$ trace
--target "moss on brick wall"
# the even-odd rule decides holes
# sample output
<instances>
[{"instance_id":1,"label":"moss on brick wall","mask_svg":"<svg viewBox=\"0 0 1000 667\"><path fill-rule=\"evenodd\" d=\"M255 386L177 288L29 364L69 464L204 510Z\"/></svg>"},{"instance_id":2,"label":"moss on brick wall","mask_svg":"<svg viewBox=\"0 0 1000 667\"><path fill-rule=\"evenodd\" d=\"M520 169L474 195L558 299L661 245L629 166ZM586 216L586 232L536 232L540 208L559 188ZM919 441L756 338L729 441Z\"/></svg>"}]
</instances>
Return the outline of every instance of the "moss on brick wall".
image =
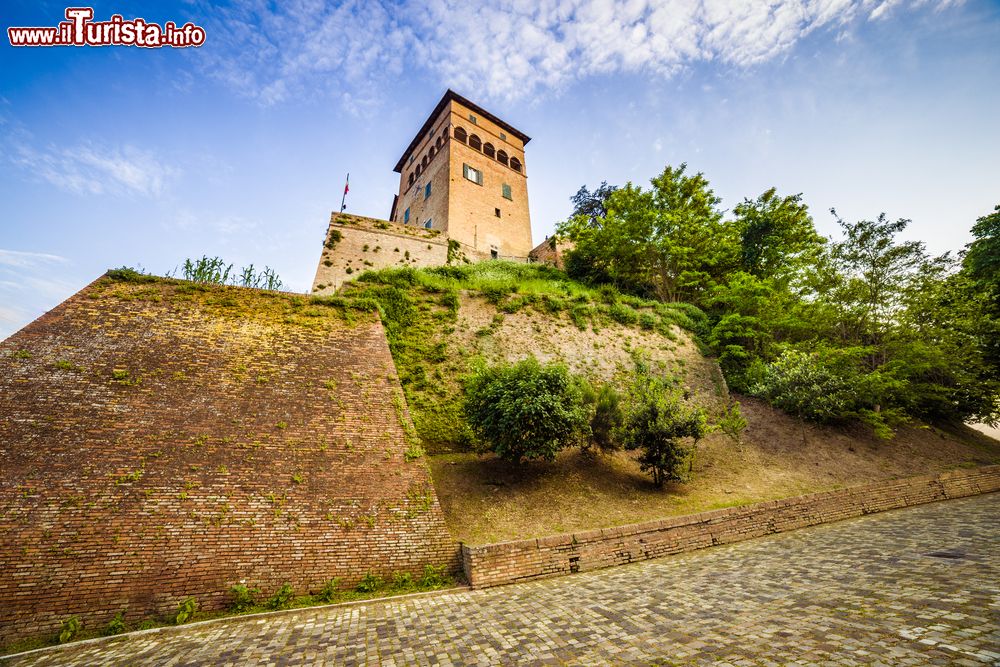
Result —
<instances>
[{"instance_id":1,"label":"moss on brick wall","mask_svg":"<svg viewBox=\"0 0 1000 667\"><path fill-rule=\"evenodd\" d=\"M181 599L193 595L206 610L226 604L230 585L243 581L271 592L287 581L300 593L317 588L334 576L351 585L368 571L420 573L426 564L457 566L457 545L447 533L423 458L415 458L403 425L409 417L400 407L402 394L380 321L373 311L296 295L133 276L129 281L103 277L0 344L0 628L0 642L35 633L55 631L64 618L76 614L90 627L101 626L123 609L131 620L173 609Z\"/></svg>"}]
</instances>

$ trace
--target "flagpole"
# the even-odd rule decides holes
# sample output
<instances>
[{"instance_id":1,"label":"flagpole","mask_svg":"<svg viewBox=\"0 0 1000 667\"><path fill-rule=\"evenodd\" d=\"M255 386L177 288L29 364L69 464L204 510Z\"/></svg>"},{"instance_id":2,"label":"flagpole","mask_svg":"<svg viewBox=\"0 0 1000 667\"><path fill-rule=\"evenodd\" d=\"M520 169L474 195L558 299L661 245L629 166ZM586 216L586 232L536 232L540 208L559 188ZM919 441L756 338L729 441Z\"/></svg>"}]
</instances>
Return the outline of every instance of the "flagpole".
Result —
<instances>
[{"instance_id":1,"label":"flagpole","mask_svg":"<svg viewBox=\"0 0 1000 667\"><path fill-rule=\"evenodd\" d=\"M340 211L342 214L346 207L346 195L349 189L349 172L345 183L345 187L342 199L342 203Z\"/></svg>"}]
</instances>

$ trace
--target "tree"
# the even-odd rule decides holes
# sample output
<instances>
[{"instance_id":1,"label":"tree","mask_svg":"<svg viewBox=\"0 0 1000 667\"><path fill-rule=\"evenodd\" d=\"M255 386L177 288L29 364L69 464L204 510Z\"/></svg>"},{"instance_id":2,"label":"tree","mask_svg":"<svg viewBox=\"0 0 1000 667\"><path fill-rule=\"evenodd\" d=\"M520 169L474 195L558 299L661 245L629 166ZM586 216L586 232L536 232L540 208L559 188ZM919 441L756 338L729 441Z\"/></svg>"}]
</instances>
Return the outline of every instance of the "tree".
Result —
<instances>
[{"instance_id":1,"label":"tree","mask_svg":"<svg viewBox=\"0 0 1000 667\"><path fill-rule=\"evenodd\" d=\"M975 240L966 246L962 270L970 286L982 304L977 341L986 361L992 368L992 378L1000 382L1000 205L997 205L993 213L979 218L971 230Z\"/></svg>"},{"instance_id":2,"label":"tree","mask_svg":"<svg viewBox=\"0 0 1000 667\"><path fill-rule=\"evenodd\" d=\"M575 247L566 263L572 274L586 277L605 276L620 288L632 292L652 294L665 301L695 300L736 265L736 240L733 226L723 224L716 197L702 174L686 175L686 163L677 168L667 166L661 174L651 180L652 189L645 190L630 183L610 193L605 201L606 213L597 226L585 215L576 216L559 225L559 234L574 241Z\"/></svg>"},{"instance_id":3,"label":"tree","mask_svg":"<svg viewBox=\"0 0 1000 667\"><path fill-rule=\"evenodd\" d=\"M833 245L831 256L834 264L843 276L840 286L831 296L840 307L847 321L853 322L855 339L851 342L877 346L876 354L869 360L872 368L886 361L883 344L888 327L899 310L903 292L916 271L927 258L923 243L918 241L896 242L895 236L904 230L910 221L902 218L890 223L883 212L875 221L866 220L850 223L836 217L846 237ZM830 209L835 217L836 210Z\"/></svg>"},{"instance_id":4,"label":"tree","mask_svg":"<svg viewBox=\"0 0 1000 667\"><path fill-rule=\"evenodd\" d=\"M739 230L740 242L740 260L743 270L758 278L774 278L787 275L797 269L820 249L824 240L816 231L807 207L801 200L801 194L787 196L783 198L777 195L775 188L771 188L754 200L746 199L734 209L735 222Z\"/></svg>"},{"instance_id":5,"label":"tree","mask_svg":"<svg viewBox=\"0 0 1000 667\"><path fill-rule=\"evenodd\" d=\"M584 185L570 199L575 206L571 217L581 217L589 220L590 226L598 226L600 222L607 214L606 201L614 191L618 190L618 186L609 186L606 181L602 181L601 185L592 192Z\"/></svg>"},{"instance_id":6,"label":"tree","mask_svg":"<svg viewBox=\"0 0 1000 667\"><path fill-rule=\"evenodd\" d=\"M706 414L699 408L691 408L682 404L680 395L675 391L669 390L662 381L647 378L634 392L630 406L625 415L622 430L622 437L626 450L641 450L638 459L642 471L650 473L656 486L661 488L666 481L681 481L685 478L683 472L685 462L690 474L694 447L707 431ZM685 441L691 442L691 447L685 446Z\"/></svg>"},{"instance_id":7,"label":"tree","mask_svg":"<svg viewBox=\"0 0 1000 667\"><path fill-rule=\"evenodd\" d=\"M583 405L580 384L562 364L541 365L533 356L512 365L504 364L479 369L466 380L464 409L469 424L476 435L488 444L500 459L515 462L530 459L553 460L559 450L578 441L587 426L587 414Z\"/></svg>"}]
</instances>

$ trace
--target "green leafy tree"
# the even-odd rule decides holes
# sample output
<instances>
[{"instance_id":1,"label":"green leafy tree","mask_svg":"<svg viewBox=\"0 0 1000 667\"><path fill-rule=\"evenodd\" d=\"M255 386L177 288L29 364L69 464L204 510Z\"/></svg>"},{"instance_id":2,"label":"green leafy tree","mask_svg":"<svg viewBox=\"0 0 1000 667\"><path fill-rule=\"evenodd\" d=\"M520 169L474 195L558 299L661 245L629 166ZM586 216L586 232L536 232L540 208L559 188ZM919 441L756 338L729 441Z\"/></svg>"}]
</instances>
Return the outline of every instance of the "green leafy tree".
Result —
<instances>
[{"instance_id":1,"label":"green leafy tree","mask_svg":"<svg viewBox=\"0 0 1000 667\"><path fill-rule=\"evenodd\" d=\"M707 433L707 420L703 409L684 406L679 393L666 387L663 381L653 378L641 380L634 392L621 429L623 442L626 449L639 451L638 461L642 470L651 474L654 484L661 488L666 481L683 481L685 464L690 475L696 443Z\"/></svg>"},{"instance_id":2,"label":"green leafy tree","mask_svg":"<svg viewBox=\"0 0 1000 667\"><path fill-rule=\"evenodd\" d=\"M562 364L541 365L532 356L513 365L503 364L478 369L466 381L464 410L473 432L489 446L500 459L517 462L527 459L553 460L559 450L578 441L587 424L587 412L584 408L580 385Z\"/></svg>"},{"instance_id":3,"label":"green leafy tree","mask_svg":"<svg viewBox=\"0 0 1000 667\"><path fill-rule=\"evenodd\" d=\"M645 190L630 183L610 193L605 201L606 213L596 224L587 215L577 215L559 226L559 235L574 241L575 249L568 254L567 267L572 275L593 279L605 278L628 291L652 294L664 301L694 300L735 266L737 254L735 228L722 223L719 200L702 174L686 175L686 163L677 168L667 166L661 174L651 180L652 189Z\"/></svg>"},{"instance_id":4,"label":"green leafy tree","mask_svg":"<svg viewBox=\"0 0 1000 667\"><path fill-rule=\"evenodd\" d=\"M885 337L899 310L904 291L918 269L927 259L923 243L918 241L897 242L896 236L907 228L910 221L905 219L890 221L882 213L875 221L863 220L853 223L837 218L845 238L832 246L831 258L842 278L831 296L839 307L845 322L852 327L844 331L847 342L876 346L875 354L868 360L873 369L886 361L884 343ZM836 217L836 210L830 210Z\"/></svg>"},{"instance_id":5,"label":"green leafy tree","mask_svg":"<svg viewBox=\"0 0 1000 667\"><path fill-rule=\"evenodd\" d=\"M610 186L606 181L602 181L601 185L591 192L586 186L582 186L570 199L574 206L572 217L581 217L589 220L592 226L598 225L607 214L607 201L611 194L619 188L615 186Z\"/></svg>"},{"instance_id":6,"label":"green leafy tree","mask_svg":"<svg viewBox=\"0 0 1000 667\"><path fill-rule=\"evenodd\" d=\"M975 241L967 245L963 260L962 272L966 278L970 293L975 293L980 312L980 320L976 338L985 360L991 366L991 376L993 380L1000 381L1000 205L997 205L993 213L979 218L971 229Z\"/></svg>"},{"instance_id":7,"label":"green leafy tree","mask_svg":"<svg viewBox=\"0 0 1000 667\"><path fill-rule=\"evenodd\" d=\"M740 251L740 262L743 270L758 278L775 278L792 274L815 255L825 241L816 231L807 207L801 200L801 194L780 197L772 187L754 200L746 199L734 209L735 223L739 231Z\"/></svg>"}]
</instances>

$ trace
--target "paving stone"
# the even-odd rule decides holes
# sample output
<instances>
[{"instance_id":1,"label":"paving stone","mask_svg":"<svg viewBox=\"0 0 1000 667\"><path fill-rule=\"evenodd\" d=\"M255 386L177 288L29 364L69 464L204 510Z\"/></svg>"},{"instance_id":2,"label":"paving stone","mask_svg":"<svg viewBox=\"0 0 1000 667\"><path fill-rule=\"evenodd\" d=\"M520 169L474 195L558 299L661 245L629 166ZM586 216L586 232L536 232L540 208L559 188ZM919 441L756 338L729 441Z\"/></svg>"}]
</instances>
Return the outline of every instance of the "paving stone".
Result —
<instances>
[{"instance_id":1,"label":"paving stone","mask_svg":"<svg viewBox=\"0 0 1000 667\"><path fill-rule=\"evenodd\" d=\"M105 641L64 646L9 659L13 665L243 665L247 664L414 665L499 665L522 664L585 665L829 665L839 667L858 665L1000 665L1000 493L905 509L616 568L510 586L427 597L373 602L358 606L303 610L258 620L234 619L176 630L129 635ZM966 554L963 558L940 559L924 555L945 549Z\"/></svg>"}]
</instances>

